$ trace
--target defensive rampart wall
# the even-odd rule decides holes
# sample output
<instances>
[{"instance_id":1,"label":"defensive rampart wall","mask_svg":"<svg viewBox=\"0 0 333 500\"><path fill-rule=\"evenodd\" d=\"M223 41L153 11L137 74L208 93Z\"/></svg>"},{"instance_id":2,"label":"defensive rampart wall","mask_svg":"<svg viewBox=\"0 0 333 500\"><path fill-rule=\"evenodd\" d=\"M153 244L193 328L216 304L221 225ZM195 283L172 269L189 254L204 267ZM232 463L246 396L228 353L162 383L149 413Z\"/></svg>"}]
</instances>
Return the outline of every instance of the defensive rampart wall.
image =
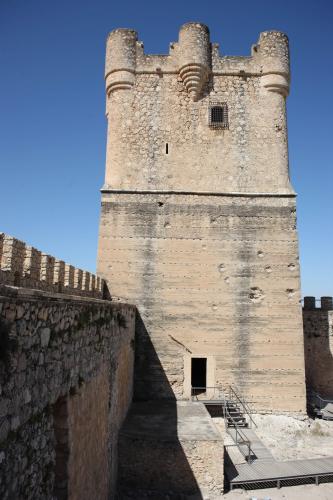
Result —
<instances>
[{"instance_id":1,"label":"defensive rampart wall","mask_svg":"<svg viewBox=\"0 0 333 500\"><path fill-rule=\"evenodd\" d=\"M59 293L64 293L72 295L80 295L88 297L103 298L109 298L104 281L97 276L87 271L84 271L54 257L40 251L15 238L4 233L0 233L0 283L20 287L25 287Z\"/></svg>"},{"instance_id":2,"label":"defensive rampart wall","mask_svg":"<svg viewBox=\"0 0 333 500\"><path fill-rule=\"evenodd\" d=\"M37 251L12 238L1 236L1 277L5 283L0 285L0 499L77 499L84 500L113 498L117 473L117 448L118 432L132 399L134 353L135 307L92 297L102 295L101 281L90 274L65 265L65 278L57 282L54 277L56 260ZM89 288L85 289L78 281L67 281L69 267L75 276L89 276ZM36 284L36 289L7 285L15 280L27 285ZM57 288L61 282L62 293L54 293ZM35 268L31 263L39 261Z\"/></svg>"}]
</instances>

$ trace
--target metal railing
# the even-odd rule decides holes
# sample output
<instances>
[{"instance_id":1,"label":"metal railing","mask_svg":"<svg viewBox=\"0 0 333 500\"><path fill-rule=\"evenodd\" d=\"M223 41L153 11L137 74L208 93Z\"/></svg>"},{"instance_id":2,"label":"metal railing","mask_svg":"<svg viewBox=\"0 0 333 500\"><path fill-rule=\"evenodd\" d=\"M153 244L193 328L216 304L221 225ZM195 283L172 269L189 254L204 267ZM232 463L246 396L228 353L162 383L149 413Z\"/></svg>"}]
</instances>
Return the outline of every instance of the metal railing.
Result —
<instances>
[{"instance_id":1,"label":"metal railing","mask_svg":"<svg viewBox=\"0 0 333 500\"><path fill-rule=\"evenodd\" d=\"M242 397L239 396L239 393L236 393L235 389L231 386L229 386L228 389L229 401L230 401L235 404L239 404L242 407L244 416L249 418L248 419L248 427L252 429L252 424L256 427L258 426L252 417L253 411L250 406L248 402Z\"/></svg>"},{"instance_id":2,"label":"metal railing","mask_svg":"<svg viewBox=\"0 0 333 500\"><path fill-rule=\"evenodd\" d=\"M328 405L326 404L333 404L333 399L329 399L323 398L316 392L315 391L310 389L307 392L308 403L313 404L321 411Z\"/></svg>"},{"instance_id":3,"label":"metal railing","mask_svg":"<svg viewBox=\"0 0 333 500\"><path fill-rule=\"evenodd\" d=\"M207 405L216 405L221 406L225 424L226 432L231 436L239 450L249 464L254 460L255 455L253 450L251 447L251 442L246 435L241 429L238 419L234 418L229 411L229 405L234 405L241 408L240 413L244 416L248 426L256 425L252 417L253 412L249 406L237 393L230 385L226 390L222 387L215 386L211 387L191 387L191 397L192 401L197 401ZM231 432L231 426L234 432Z\"/></svg>"},{"instance_id":4,"label":"metal railing","mask_svg":"<svg viewBox=\"0 0 333 500\"><path fill-rule=\"evenodd\" d=\"M213 386L215 387L191 387L191 399L195 401L207 402L208 403L224 401L225 399L225 392L222 387Z\"/></svg>"},{"instance_id":5,"label":"metal railing","mask_svg":"<svg viewBox=\"0 0 333 500\"><path fill-rule=\"evenodd\" d=\"M229 411L226 403L225 402L223 409L224 418L226 431L231 436L239 450L245 459L248 463L252 463L254 459L255 455L254 451L251 447L251 442L244 433L239 427L237 422L231 415ZM234 436L229 427L229 422L232 421L234 432ZM244 450L244 446L247 450L247 454Z\"/></svg>"}]
</instances>

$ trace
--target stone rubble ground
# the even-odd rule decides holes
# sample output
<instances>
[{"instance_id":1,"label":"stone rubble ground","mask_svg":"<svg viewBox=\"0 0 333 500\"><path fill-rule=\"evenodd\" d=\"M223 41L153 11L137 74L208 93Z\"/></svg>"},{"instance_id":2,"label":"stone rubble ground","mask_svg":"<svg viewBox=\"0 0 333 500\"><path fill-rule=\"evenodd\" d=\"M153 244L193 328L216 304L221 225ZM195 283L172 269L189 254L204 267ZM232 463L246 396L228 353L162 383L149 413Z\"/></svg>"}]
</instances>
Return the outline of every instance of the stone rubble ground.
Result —
<instances>
[{"instance_id":1,"label":"stone rubble ground","mask_svg":"<svg viewBox=\"0 0 333 500\"><path fill-rule=\"evenodd\" d=\"M333 456L333 422L305 417L296 417L281 415L255 415L255 421L258 427L255 430L258 436L272 453L275 459L281 461L297 459L309 459Z\"/></svg>"}]
</instances>

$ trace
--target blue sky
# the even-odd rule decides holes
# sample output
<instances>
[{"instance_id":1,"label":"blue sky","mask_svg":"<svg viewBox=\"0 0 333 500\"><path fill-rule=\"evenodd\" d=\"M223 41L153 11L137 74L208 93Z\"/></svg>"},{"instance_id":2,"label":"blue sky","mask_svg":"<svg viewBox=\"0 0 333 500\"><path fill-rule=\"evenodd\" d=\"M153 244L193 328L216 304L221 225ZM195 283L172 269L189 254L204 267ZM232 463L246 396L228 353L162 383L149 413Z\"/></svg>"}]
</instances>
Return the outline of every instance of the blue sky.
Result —
<instances>
[{"instance_id":1,"label":"blue sky","mask_svg":"<svg viewBox=\"0 0 333 500\"><path fill-rule=\"evenodd\" d=\"M251 44L257 41L260 31L275 29L285 31L290 36L292 64L292 85L288 105L290 164L293 184L298 194L298 220L302 273L302 290L304 295L333 295L332 243L333 173L332 132L333 100L333 2L329 0L302 1L268 0L227 2L222 0L200 1L132 1L121 2L101 0L0 0L0 146L1 186L0 206L1 220L0 229L25 241L42 250L88 270L95 271L100 195L104 174L106 128L103 71L106 33L117 27L136 28L147 53L168 53L169 42L177 40L180 25L189 21L205 22L210 28L212 41L220 43L222 53L232 55L249 55Z\"/></svg>"}]
</instances>

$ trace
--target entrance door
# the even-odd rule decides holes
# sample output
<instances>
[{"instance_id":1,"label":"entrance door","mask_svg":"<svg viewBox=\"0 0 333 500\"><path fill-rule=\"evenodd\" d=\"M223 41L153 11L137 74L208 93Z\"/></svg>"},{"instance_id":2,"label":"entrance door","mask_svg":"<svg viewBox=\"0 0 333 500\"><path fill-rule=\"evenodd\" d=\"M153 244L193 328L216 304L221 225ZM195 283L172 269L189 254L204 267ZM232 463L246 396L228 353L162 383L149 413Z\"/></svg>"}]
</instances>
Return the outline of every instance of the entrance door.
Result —
<instances>
[{"instance_id":1,"label":"entrance door","mask_svg":"<svg viewBox=\"0 0 333 500\"><path fill-rule=\"evenodd\" d=\"M206 392L207 378L207 358L192 358L191 363L191 381L192 395L201 393Z\"/></svg>"}]
</instances>

